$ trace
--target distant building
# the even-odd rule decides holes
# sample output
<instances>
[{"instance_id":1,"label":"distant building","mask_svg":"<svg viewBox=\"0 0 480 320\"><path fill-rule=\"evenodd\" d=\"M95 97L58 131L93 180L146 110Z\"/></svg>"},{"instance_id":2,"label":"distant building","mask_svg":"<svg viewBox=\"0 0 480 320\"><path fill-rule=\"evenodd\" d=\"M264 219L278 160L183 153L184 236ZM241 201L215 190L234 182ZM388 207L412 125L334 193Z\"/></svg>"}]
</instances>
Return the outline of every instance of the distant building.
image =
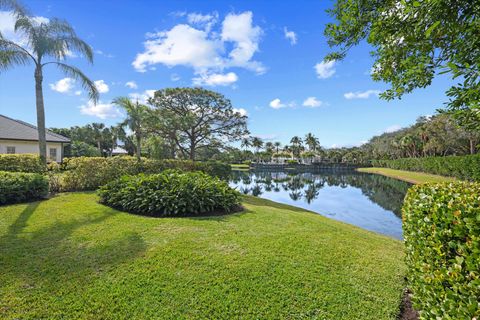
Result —
<instances>
[{"instance_id":1,"label":"distant building","mask_svg":"<svg viewBox=\"0 0 480 320\"><path fill-rule=\"evenodd\" d=\"M124 149L120 147L117 146L117 147L112 150L112 156L124 155L128 155L128 152Z\"/></svg>"},{"instance_id":2,"label":"distant building","mask_svg":"<svg viewBox=\"0 0 480 320\"><path fill-rule=\"evenodd\" d=\"M38 135L38 131L36 126L27 123L19 120L15 120L0 114L0 154L39 154ZM63 146L70 143L70 139L47 130L46 132L47 150L47 161L63 162Z\"/></svg>"}]
</instances>

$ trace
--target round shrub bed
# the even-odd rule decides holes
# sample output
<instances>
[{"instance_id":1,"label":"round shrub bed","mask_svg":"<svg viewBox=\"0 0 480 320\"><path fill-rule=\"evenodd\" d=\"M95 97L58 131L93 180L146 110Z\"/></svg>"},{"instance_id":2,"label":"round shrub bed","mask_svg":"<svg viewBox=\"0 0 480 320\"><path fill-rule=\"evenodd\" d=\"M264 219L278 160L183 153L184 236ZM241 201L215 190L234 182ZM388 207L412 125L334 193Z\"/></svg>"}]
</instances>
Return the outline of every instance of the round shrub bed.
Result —
<instances>
[{"instance_id":1,"label":"round shrub bed","mask_svg":"<svg viewBox=\"0 0 480 320\"><path fill-rule=\"evenodd\" d=\"M47 196L49 187L48 180L46 177L40 174L32 173L8 172L0 171L0 204L16 203L36 200Z\"/></svg>"},{"instance_id":2,"label":"round shrub bed","mask_svg":"<svg viewBox=\"0 0 480 320\"><path fill-rule=\"evenodd\" d=\"M114 208L133 213L151 216L175 216L204 215L233 212L240 208L240 196L238 192L228 186L226 182L201 172L183 172L167 170L159 174L146 175L124 176L105 185L98 191L100 202Z\"/></svg>"}]
</instances>

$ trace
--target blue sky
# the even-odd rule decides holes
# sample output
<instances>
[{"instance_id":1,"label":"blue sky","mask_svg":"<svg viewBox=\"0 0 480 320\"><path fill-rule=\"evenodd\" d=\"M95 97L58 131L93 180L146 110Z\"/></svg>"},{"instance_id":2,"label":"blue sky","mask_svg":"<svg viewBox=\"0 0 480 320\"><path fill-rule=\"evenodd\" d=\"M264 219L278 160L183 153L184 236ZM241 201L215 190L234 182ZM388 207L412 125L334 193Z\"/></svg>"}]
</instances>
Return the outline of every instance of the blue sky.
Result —
<instances>
[{"instance_id":1,"label":"blue sky","mask_svg":"<svg viewBox=\"0 0 480 320\"><path fill-rule=\"evenodd\" d=\"M154 90L169 87L202 85L206 88L220 92L232 100L234 107L249 115L249 128L253 135L285 143L294 135L302 136L309 132L315 133L324 147L357 145L375 135L412 124L419 116L432 114L447 100L444 92L451 82L445 78L436 79L429 88L417 91L399 100L388 102L378 99L377 93L387 88L386 84L371 81L369 74L373 61L369 54L370 48L366 43L354 48L344 61L328 65L321 62L329 50L323 32L325 24L330 20L325 11L333 3L328 1L69 1L24 1L36 16L47 18L60 17L70 22L80 36L90 44L96 52L93 67L80 57L70 57L68 62L81 68L91 79L96 81L101 92L101 102L96 106L89 104L84 91L74 82L52 68L45 70L44 87L47 127L66 127L94 122L103 122L110 125L121 121L122 115L110 102L117 96L145 97ZM33 66L11 69L0 74L0 113L35 124L35 108ZM4 35L14 37L8 13L0 11L0 30Z\"/></svg>"}]
</instances>

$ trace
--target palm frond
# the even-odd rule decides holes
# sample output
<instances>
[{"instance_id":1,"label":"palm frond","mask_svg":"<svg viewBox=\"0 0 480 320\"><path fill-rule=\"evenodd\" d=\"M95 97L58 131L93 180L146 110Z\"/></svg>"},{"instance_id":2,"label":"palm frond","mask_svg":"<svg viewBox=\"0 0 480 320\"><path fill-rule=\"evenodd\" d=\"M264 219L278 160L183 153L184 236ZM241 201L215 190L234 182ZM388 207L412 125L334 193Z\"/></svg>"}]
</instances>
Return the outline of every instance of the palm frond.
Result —
<instances>
[{"instance_id":1,"label":"palm frond","mask_svg":"<svg viewBox=\"0 0 480 320\"><path fill-rule=\"evenodd\" d=\"M30 63L31 61L31 57L26 53L22 51L14 49L7 49L3 50L4 49L0 50L0 72L6 70L15 65L26 65Z\"/></svg>"},{"instance_id":2,"label":"palm frond","mask_svg":"<svg viewBox=\"0 0 480 320\"><path fill-rule=\"evenodd\" d=\"M13 13L16 17L29 15L29 13L28 9L19 2L15 0L0 0L0 9L8 11L12 11Z\"/></svg>"},{"instance_id":3,"label":"palm frond","mask_svg":"<svg viewBox=\"0 0 480 320\"><path fill-rule=\"evenodd\" d=\"M19 52L23 54L21 55L26 55L34 61L36 61L35 59L26 49L14 42L6 39L0 34L0 52L6 51Z\"/></svg>"},{"instance_id":4,"label":"palm frond","mask_svg":"<svg viewBox=\"0 0 480 320\"><path fill-rule=\"evenodd\" d=\"M42 65L54 64L68 76L76 80L80 81L82 86L88 93L89 97L94 103L98 102L99 98L99 93L93 81L88 78L81 70L76 67L68 65L64 63L58 62L49 62Z\"/></svg>"}]
</instances>

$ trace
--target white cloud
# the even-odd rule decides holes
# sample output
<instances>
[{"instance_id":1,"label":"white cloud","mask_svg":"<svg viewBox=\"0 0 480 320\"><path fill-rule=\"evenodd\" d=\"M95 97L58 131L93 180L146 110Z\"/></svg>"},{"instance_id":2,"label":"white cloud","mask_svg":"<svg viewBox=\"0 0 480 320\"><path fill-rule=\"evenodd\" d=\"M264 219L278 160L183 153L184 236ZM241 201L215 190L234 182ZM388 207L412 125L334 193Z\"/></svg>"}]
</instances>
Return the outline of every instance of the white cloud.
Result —
<instances>
[{"instance_id":1,"label":"white cloud","mask_svg":"<svg viewBox=\"0 0 480 320\"><path fill-rule=\"evenodd\" d=\"M199 77L193 78L193 84L199 86L203 85L212 86L226 86L230 85L234 83L238 80L238 76L233 72L230 72L226 74L201 74Z\"/></svg>"},{"instance_id":2,"label":"white cloud","mask_svg":"<svg viewBox=\"0 0 480 320\"><path fill-rule=\"evenodd\" d=\"M390 133L395 132L401 129L401 126L397 124L390 126L385 129L384 132L386 133Z\"/></svg>"},{"instance_id":3,"label":"white cloud","mask_svg":"<svg viewBox=\"0 0 480 320\"><path fill-rule=\"evenodd\" d=\"M242 116L247 116L248 114L247 110L246 110L243 108L233 108L233 111L240 114Z\"/></svg>"},{"instance_id":4,"label":"white cloud","mask_svg":"<svg viewBox=\"0 0 480 320\"><path fill-rule=\"evenodd\" d=\"M23 34L16 32L14 28L16 20L12 12L8 11L0 11L0 32L6 39L14 41L22 45L27 45L27 40ZM33 21L38 24L44 23L48 23L49 19L44 17L38 16L33 18Z\"/></svg>"},{"instance_id":5,"label":"white cloud","mask_svg":"<svg viewBox=\"0 0 480 320\"><path fill-rule=\"evenodd\" d=\"M114 55L107 53L106 53L101 50L95 50L95 53L99 55L103 56L107 58L114 58Z\"/></svg>"},{"instance_id":6,"label":"white cloud","mask_svg":"<svg viewBox=\"0 0 480 320\"><path fill-rule=\"evenodd\" d=\"M286 39L290 41L291 45L295 45L297 42L297 36L295 32L293 31L289 31L285 26L284 28L284 35Z\"/></svg>"},{"instance_id":7,"label":"white cloud","mask_svg":"<svg viewBox=\"0 0 480 320\"><path fill-rule=\"evenodd\" d=\"M65 78L64 78L52 84L49 84L50 88L54 91L61 93L68 93L73 89L75 85L75 80L72 78L67 78L69 77Z\"/></svg>"},{"instance_id":8,"label":"white cloud","mask_svg":"<svg viewBox=\"0 0 480 320\"><path fill-rule=\"evenodd\" d=\"M153 97L156 90L146 90L142 93L133 93L129 94L130 99L134 100L138 100L141 103L145 104L149 98Z\"/></svg>"},{"instance_id":9,"label":"white cloud","mask_svg":"<svg viewBox=\"0 0 480 320\"><path fill-rule=\"evenodd\" d=\"M188 23L202 27L209 33L212 27L212 26L216 24L218 20L218 12L214 12L210 14L207 14L191 13L187 15L187 19Z\"/></svg>"},{"instance_id":10,"label":"white cloud","mask_svg":"<svg viewBox=\"0 0 480 320\"><path fill-rule=\"evenodd\" d=\"M302 105L308 107L312 108L319 107L322 105L322 101L319 100L315 97L307 97L309 98L305 99Z\"/></svg>"},{"instance_id":11,"label":"white cloud","mask_svg":"<svg viewBox=\"0 0 480 320\"><path fill-rule=\"evenodd\" d=\"M265 72L265 68L260 62L252 60L254 55L258 50L260 38L262 34L262 28L253 25L253 16L251 11L238 14L228 14L223 21L219 30L213 31L208 27L198 29L197 25L214 24L217 20L217 14L203 15L195 13L187 15L188 24L178 24L170 30L147 34L148 39L144 43L144 52L138 53L132 64L135 69L140 72L145 72L155 64L162 64L168 67L183 66L193 68L196 75L224 73L225 69L232 67L240 67L255 71L260 74Z\"/></svg>"},{"instance_id":12,"label":"white cloud","mask_svg":"<svg viewBox=\"0 0 480 320\"><path fill-rule=\"evenodd\" d=\"M275 98L277 99L272 100L269 105L270 105L270 107L274 109L278 109L286 107L287 106L283 103L281 101L279 98Z\"/></svg>"},{"instance_id":13,"label":"white cloud","mask_svg":"<svg viewBox=\"0 0 480 320\"><path fill-rule=\"evenodd\" d=\"M377 90L368 90L366 91L348 92L344 94L344 97L347 99L367 99L371 96L378 96L381 91Z\"/></svg>"},{"instance_id":14,"label":"white cloud","mask_svg":"<svg viewBox=\"0 0 480 320\"><path fill-rule=\"evenodd\" d=\"M335 61L329 61L327 62L323 61L319 63L317 63L314 67L315 71L316 69L317 77L321 79L325 79L330 77L334 75L336 71L335 68Z\"/></svg>"},{"instance_id":15,"label":"white cloud","mask_svg":"<svg viewBox=\"0 0 480 320\"><path fill-rule=\"evenodd\" d=\"M170 76L171 81L175 82L180 80L181 78L178 74L174 73Z\"/></svg>"},{"instance_id":16,"label":"white cloud","mask_svg":"<svg viewBox=\"0 0 480 320\"><path fill-rule=\"evenodd\" d=\"M73 93L78 96L82 94L82 91L80 90L78 90Z\"/></svg>"},{"instance_id":17,"label":"white cloud","mask_svg":"<svg viewBox=\"0 0 480 320\"><path fill-rule=\"evenodd\" d=\"M129 81L125 83L125 86L131 89L137 89L138 87L138 86L135 81Z\"/></svg>"},{"instance_id":18,"label":"white cloud","mask_svg":"<svg viewBox=\"0 0 480 320\"><path fill-rule=\"evenodd\" d=\"M116 118L123 115L121 113L112 103L100 103L95 104L89 100L86 105L80 106L80 110L81 114L98 117L99 119Z\"/></svg>"},{"instance_id":19,"label":"white cloud","mask_svg":"<svg viewBox=\"0 0 480 320\"><path fill-rule=\"evenodd\" d=\"M105 93L109 92L109 87L105 82L104 80L96 80L98 81L94 81L95 86L97 89L99 93Z\"/></svg>"}]
</instances>

